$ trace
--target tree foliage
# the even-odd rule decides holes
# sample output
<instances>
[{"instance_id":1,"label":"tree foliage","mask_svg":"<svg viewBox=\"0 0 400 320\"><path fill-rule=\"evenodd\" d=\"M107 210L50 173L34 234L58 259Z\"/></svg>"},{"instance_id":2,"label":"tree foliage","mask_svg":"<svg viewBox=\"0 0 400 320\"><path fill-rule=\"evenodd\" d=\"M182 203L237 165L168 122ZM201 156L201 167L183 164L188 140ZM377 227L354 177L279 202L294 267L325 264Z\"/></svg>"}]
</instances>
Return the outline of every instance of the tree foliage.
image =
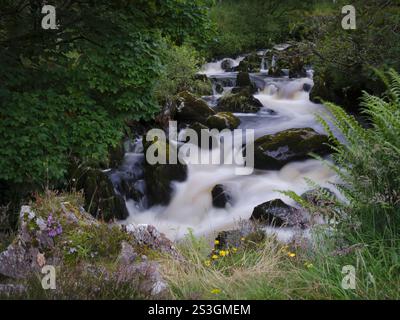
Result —
<instances>
[{"instance_id":1,"label":"tree foliage","mask_svg":"<svg viewBox=\"0 0 400 320\"><path fill-rule=\"evenodd\" d=\"M153 92L162 64L163 37L168 37L175 43L180 44L186 40L196 45L201 45L208 27L207 9L211 2L207 0L119 0L115 1L99 0L93 1L57 0L52 3L56 7L58 30L45 30L41 28L42 12L42 0L3 0L0 16L0 120L0 180L7 183L42 184L46 181L56 181L64 176L71 158L75 158L80 161L95 162L105 159L110 146L115 145L122 136L125 120L149 120L158 108Z\"/></svg>"}]
</instances>

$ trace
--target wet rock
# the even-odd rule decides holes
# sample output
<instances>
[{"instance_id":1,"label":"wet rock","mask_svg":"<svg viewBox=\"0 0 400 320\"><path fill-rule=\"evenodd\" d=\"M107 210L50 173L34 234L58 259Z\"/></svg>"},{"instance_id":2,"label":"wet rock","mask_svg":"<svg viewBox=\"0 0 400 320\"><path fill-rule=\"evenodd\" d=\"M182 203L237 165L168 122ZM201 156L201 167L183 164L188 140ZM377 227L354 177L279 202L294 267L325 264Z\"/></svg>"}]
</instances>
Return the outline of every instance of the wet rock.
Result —
<instances>
[{"instance_id":1,"label":"wet rock","mask_svg":"<svg viewBox=\"0 0 400 320\"><path fill-rule=\"evenodd\" d=\"M175 164L169 164L168 161L165 165L161 163L151 164L148 162L146 157L144 169L144 176L146 183L149 202L149 205L155 205L159 204L164 205L168 205L172 197L173 190L172 181L184 181L187 177L187 166L179 162ZM158 152L165 152L166 156L166 160L168 160L170 152L177 152L172 150L173 146L170 146L169 142L157 141L145 142L144 145L145 155L150 145L156 145Z\"/></svg>"},{"instance_id":2,"label":"wet rock","mask_svg":"<svg viewBox=\"0 0 400 320\"><path fill-rule=\"evenodd\" d=\"M241 91L234 94L230 94L226 95L219 100L216 108L214 109L218 112L222 112L224 111L238 113L255 113L259 111L263 106L261 102L246 91Z\"/></svg>"},{"instance_id":3,"label":"wet rock","mask_svg":"<svg viewBox=\"0 0 400 320\"><path fill-rule=\"evenodd\" d=\"M252 86L252 81L251 83L250 77L248 72L240 72L237 74L236 85L238 87L245 87Z\"/></svg>"},{"instance_id":4,"label":"wet rock","mask_svg":"<svg viewBox=\"0 0 400 320\"><path fill-rule=\"evenodd\" d=\"M299 209L290 206L286 204L280 199L276 199L264 203L259 205L255 207L251 216L250 220L276 227L296 227L305 228L308 224L303 211Z\"/></svg>"},{"instance_id":5,"label":"wet rock","mask_svg":"<svg viewBox=\"0 0 400 320\"><path fill-rule=\"evenodd\" d=\"M218 112L217 114L210 116L207 120L206 124L207 124L209 128L214 129L222 130L224 129L228 129L232 130L237 128L240 124L240 120L230 112Z\"/></svg>"},{"instance_id":6,"label":"wet rock","mask_svg":"<svg viewBox=\"0 0 400 320\"><path fill-rule=\"evenodd\" d=\"M228 59L224 59L221 63L221 67L224 71L228 72L232 71L234 65L234 61L232 59L226 58Z\"/></svg>"},{"instance_id":7,"label":"wet rock","mask_svg":"<svg viewBox=\"0 0 400 320\"><path fill-rule=\"evenodd\" d=\"M232 88L231 93L238 93L243 92L243 94L246 94L251 95L257 92L257 86L251 81L249 73L245 72L239 72L237 76L236 83L236 87Z\"/></svg>"},{"instance_id":8,"label":"wet rock","mask_svg":"<svg viewBox=\"0 0 400 320\"><path fill-rule=\"evenodd\" d=\"M233 198L231 192L228 190L226 186L219 184L213 188L211 192L212 196L212 203L214 207L219 208L225 208L228 204L231 205L233 204Z\"/></svg>"},{"instance_id":9,"label":"wet rock","mask_svg":"<svg viewBox=\"0 0 400 320\"><path fill-rule=\"evenodd\" d=\"M269 170L278 170L280 169L289 162L303 160L309 158L309 153L314 153L323 156L329 154L331 151L329 146L327 145L329 141L327 136L319 134L310 128L304 128L300 129L291 129L283 131L273 135L267 135L257 139L254 143L254 156L255 168Z\"/></svg>"},{"instance_id":10,"label":"wet rock","mask_svg":"<svg viewBox=\"0 0 400 320\"><path fill-rule=\"evenodd\" d=\"M215 111L209 107L205 101L195 96L187 91L184 91L177 95L175 108L174 113L175 120L186 123L191 123L196 121L204 124L209 116L214 115Z\"/></svg>"},{"instance_id":11,"label":"wet rock","mask_svg":"<svg viewBox=\"0 0 400 320\"><path fill-rule=\"evenodd\" d=\"M308 83L304 83L303 86L303 91L307 92L311 92L312 88L312 85Z\"/></svg>"}]
</instances>

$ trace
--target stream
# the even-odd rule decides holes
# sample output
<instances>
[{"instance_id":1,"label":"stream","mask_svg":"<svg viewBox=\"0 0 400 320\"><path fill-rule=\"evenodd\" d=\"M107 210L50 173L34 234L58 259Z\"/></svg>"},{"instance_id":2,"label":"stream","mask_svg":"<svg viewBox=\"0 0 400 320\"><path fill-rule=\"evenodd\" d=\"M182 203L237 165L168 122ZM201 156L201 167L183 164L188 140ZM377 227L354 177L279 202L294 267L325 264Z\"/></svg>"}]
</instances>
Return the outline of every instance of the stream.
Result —
<instances>
[{"instance_id":1,"label":"stream","mask_svg":"<svg viewBox=\"0 0 400 320\"><path fill-rule=\"evenodd\" d=\"M289 205L296 206L295 202L278 191L292 190L299 194L311 189L304 178L308 178L321 186L326 187L337 193L331 183L338 182L334 173L318 160L308 158L308 160L289 163L279 170L256 170L250 175L236 175L232 165L216 165L188 164L188 177L186 181L174 183L174 194L168 206L155 206L148 208L145 197L139 201L127 198L126 204L129 211L129 218L120 223L152 224L173 240L181 239L191 229L195 235L215 235L217 231L232 229L239 221L249 219L255 206L273 199L281 199ZM259 73L251 73L250 77L259 89L254 96L265 106L256 113L234 113L242 121L238 129L254 129L255 138L293 128L312 128L319 133L324 133L322 126L317 122L315 114L325 115L327 111L323 105L310 102L309 92L313 85L311 69L306 78L291 79L287 76L276 78L267 76L262 65ZM230 92L235 83L237 72L226 72L221 69L221 61L205 64L201 72L211 79L214 85L214 92L212 96L203 97L211 107L215 106L217 99ZM143 150L140 139L127 147L124 163L119 170L130 176L132 182L145 193L141 178L142 174L140 165L144 160ZM228 185L233 197L233 203L223 208L215 208L212 204L211 191L216 184ZM267 227L266 232L276 234L281 241L289 241L294 234L290 228L277 228ZM203 157L210 150L198 149ZM240 57L232 62L236 65L244 58ZM215 89L217 84L222 90L217 93Z\"/></svg>"}]
</instances>

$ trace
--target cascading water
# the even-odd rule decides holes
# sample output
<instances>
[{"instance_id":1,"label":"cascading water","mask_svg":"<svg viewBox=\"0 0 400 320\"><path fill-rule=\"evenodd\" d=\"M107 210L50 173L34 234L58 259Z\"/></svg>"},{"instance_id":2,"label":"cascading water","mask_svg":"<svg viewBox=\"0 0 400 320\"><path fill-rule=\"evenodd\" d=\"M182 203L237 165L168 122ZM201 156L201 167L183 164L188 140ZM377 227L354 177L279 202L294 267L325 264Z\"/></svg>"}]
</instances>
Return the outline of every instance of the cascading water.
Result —
<instances>
[{"instance_id":1,"label":"cascading water","mask_svg":"<svg viewBox=\"0 0 400 320\"><path fill-rule=\"evenodd\" d=\"M279 198L291 205L296 205L293 201L278 191L291 190L300 194L310 189L304 178L308 178L322 186L332 188L330 182L337 183L335 174L316 159L289 163L280 170L263 171L256 169L252 175L244 176L236 175L233 165L216 165L188 164L188 176L186 181L174 184L175 190L172 200L168 206L156 206L146 209L137 205L137 201L127 200L127 206L131 216L121 223L144 223L154 225L172 239L178 239L188 232L189 227L197 235L205 235L228 229L241 220L247 220L251 215L254 207L267 201ZM291 79L286 77L280 78L273 78L260 74L251 74L252 80L257 79L257 87L262 87L255 96L265 106L258 113L234 114L241 120L240 129L255 129L255 138L288 129L309 127L322 134L324 128L316 121L315 114L323 115L326 111L323 105L312 103L309 99L309 88L314 84L311 78ZM216 184L228 185L234 200L232 204L223 209L213 207L211 191ZM220 81L232 79L232 72L223 72L211 64L207 64L202 70L209 78ZM279 229L268 228L268 232L275 232L280 239L287 240L292 236L292 230L283 228ZM210 150L198 149L201 156L207 157ZM207 97L207 101L214 100ZM241 146L236 146L239 151Z\"/></svg>"}]
</instances>

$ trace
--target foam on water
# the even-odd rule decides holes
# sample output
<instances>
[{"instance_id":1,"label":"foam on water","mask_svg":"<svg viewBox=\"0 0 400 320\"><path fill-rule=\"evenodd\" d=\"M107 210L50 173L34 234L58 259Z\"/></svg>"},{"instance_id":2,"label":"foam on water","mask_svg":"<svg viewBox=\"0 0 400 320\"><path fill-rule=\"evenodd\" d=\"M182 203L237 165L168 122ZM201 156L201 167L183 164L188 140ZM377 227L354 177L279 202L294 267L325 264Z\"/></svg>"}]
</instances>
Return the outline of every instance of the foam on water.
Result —
<instances>
[{"instance_id":1,"label":"foam on water","mask_svg":"<svg viewBox=\"0 0 400 320\"><path fill-rule=\"evenodd\" d=\"M190 227L196 235L206 235L231 228L236 223L251 216L254 207L264 202L274 199L279 198L290 204L295 205L292 200L278 191L292 190L300 194L310 189L304 178L309 178L322 186L332 188L331 182L338 182L335 174L319 161L312 159L304 161L294 162L286 165L281 170L269 171L254 171L253 175L245 176L235 175L235 167L231 165L210 165L188 164L188 179L180 183L175 183L175 191L171 202L167 207L156 206L144 211L137 210L133 201L126 202L131 216L122 223L146 223L154 225L172 239L179 239L187 233ZM255 129L255 138L268 134L272 134L286 129L310 127L323 134L323 127L316 121L315 114L323 114L327 112L323 105L312 103L309 99L309 93L303 90L305 84L313 85L312 80L307 78L293 80L287 79L266 79L265 89L254 96L262 102L264 108L256 114L236 114L241 120L240 129L248 128ZM212 203L211 191L216 184L227 185L232 192L234 201L233 205L223 209L213 208ZM281 229L267 228L267 231L276 233L278 238L285 241L291 238L293 232L289 229ZM217 67L219 62L205 65L203 72L209 76L215 73L224 72ZM208 157L211 150L199 150L202 157ZM241 152L239 147L235 152Z\"/></svg>"}]
</instances>

